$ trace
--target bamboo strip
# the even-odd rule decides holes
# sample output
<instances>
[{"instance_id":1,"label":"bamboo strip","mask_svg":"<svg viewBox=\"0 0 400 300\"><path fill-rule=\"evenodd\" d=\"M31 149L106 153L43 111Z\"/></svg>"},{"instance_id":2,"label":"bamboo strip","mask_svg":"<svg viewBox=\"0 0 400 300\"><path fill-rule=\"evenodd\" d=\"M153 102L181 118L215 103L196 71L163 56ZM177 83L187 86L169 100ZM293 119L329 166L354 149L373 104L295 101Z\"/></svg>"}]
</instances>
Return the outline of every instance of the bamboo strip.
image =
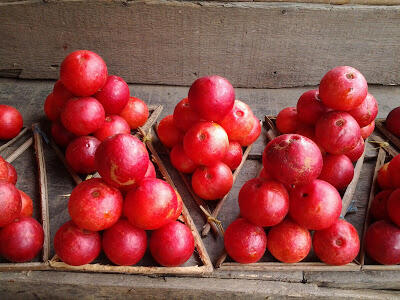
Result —
<instances>
[{"instance_id":1,"label":"bamboo strip","mask_svg":"<svg viewBox=\"0 0 400 300\"><path fill-rule=\"evenodd\" d=\"M72 178L77 185L79 184L83 181L75 171L70 167L65 158L63 153L53 140L50 141L50 146L52 147L55 152L57 156L62 162L65 167Z\"/></svg>"},{"instance_id":2,"label":"bamboo strip","mask_svg":"<svg viewBox=\"0 0 400 300\"><path fill-rule=\"evenodd\" d=\"M360 271L360 266L354 263L350 263L346 265L340 266L332 266L319 262L303 262L299 263L287 264L279 262L263 262L250 264L228 263L223 264L219 269L226 271L297 271L356 271Z\"/></svg>"},{"instance_id":3,"label":"bamboo strip","mask_svg":"<svg viewBox=\"0 0 400 300\"><path fill-rule=\"evenodd\" d=\"M16 159L30 147L33 143L33 139L32 137L28 139L19 147L5 159L7 162L11 163Z\"/></svg>"},{"instance_id":4,"label":"bamboo strip","mask_svg":"<svg viewBox=\"0 0 400 300\"><path fill-rule=\"evenodd\" d=\"M15 271L34 270L49 270L51 269L48 264L47 262L29 262L25 263L1 263L0 266L0 272L5 271L5 272L10 271L10 272Z\"/></svg>"},{"instance_id":5,"label":"bamboo strip","mask_svg":"<svg viewBox=\"0 0 400 300\"><path fill-rule=\"evenodd\" d=\"M4 145L0 146L0 153L4 150L9 146L16 142L28 129L27 127L24 127L17 136L12 139L6 143Z\"/></svg>"}]
</instances>

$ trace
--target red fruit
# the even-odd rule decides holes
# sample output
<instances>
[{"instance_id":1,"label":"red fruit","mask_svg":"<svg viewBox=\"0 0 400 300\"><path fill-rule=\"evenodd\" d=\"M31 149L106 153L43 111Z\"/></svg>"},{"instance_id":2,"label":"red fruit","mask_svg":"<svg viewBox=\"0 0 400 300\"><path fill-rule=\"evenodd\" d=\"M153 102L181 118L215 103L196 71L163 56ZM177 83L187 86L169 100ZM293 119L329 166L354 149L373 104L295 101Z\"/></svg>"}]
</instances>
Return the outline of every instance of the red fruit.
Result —
<instances>
[{"instance_id":1,"label":"red fruit","mask_svg":"<svg viewBox=\"0 0 400 300\"><path fill-rule=\"evenodd\" d=\"M279 132L283 134L289 133L293 133L296 131L298 124L298 119L297 115L298 115L296 107L287 107L280 111L277 116L276 121L276 126Z\"/></svg>"},{"instance_id":2,"label":"red fruit","mask_svg":"<svg viewBox=\"0 0 400 300\"><path fill-rule=\"evenodd\" d=\"M270 180L266 181L259 178L254 178L245 183L240 190L238 199L240 210L240 215L254 224L262 227L273 226L281 222L285 217L289 209L289 196L287 191L281 183Z\"/></svg>"},{"instance_id":3,"label":"red fruit","mask_svg":"<svg viewBox=\"0 0 400 300\"><path fill-rule=\"evenodd\" d=\"M125 219L121 219L111 227L104 231L102 241L103 249L107 257L116 265L133 265L139 262L145 254L147 246L147 239L146 232L142 229L137 228L133 226Z\"/></svg>"},{"instance_id":4,"label":"red fruit","mask_svg":"<svg viewBox=\"0 0 400 300\"><path fill-rule=\"evenodd\" d=\"M319 95L323 103L328 107L336 110L349 111L361 105L367 95L368 87L367 82L362 74L354 68L347 66L339 66L327 72L321 80L319 87Z\"/></svg>"},{"instance_id":5,"label":"red fruit","mask_svg":"<svg viewBox=\"0 0 400 300\"><path fill-rule=\"evenodd\" d=\"M80 136L84 135L88 135L92 133L101 128L104 122L105 117L105 113L103 108L99 101L94 98L90 97L84 98L70 98L65 105L63 110L60 115L62 123L66 129L75 134Z\"/></svg>"},{"instance_id":6,"label":"red fruit","mask_svg":"<svg viewBox=\"0 0 400 300\"><path fill-rule=\"evenodd\" d=\"M213 200L220 199L228 193L232 187L233 183L233 178L231 169L225 164L221 162L218 162L211 166L201 166L196 169L192 176L192 187L195 193L200 197L206 200Z\"/></svg>"},{"instance_id":7,"label":"red fruit","mask_svg":"<svg viewBox=\"0 0 400 300\"><path fill-rule=\"evenodd\" d=\"M354 174L354 167L352 162L347 156L342 154L338 155L328 154L323 157L323 167L319 179L323 180L329 183L339 190L343 189L349 185L353 178Z\"/></svg>"},{"instance_id":8,"label":"red fruit","mask_svg":"<svg viewBox=\"0 0 400 300\"><path fill-rule=\"evenodd\" d=\"M171 148L175 145L182 142L184 134L184 133L179 130L174 124L173 117L173 115L168 115L160 121L157 127L157 134L160 140L166 147Z\"/></svg>"},{"instance_id":9,"label":"red fruit","mask_svg":"<svg viewBox=\"0 0 400 300\"><path fill-rule=\"evenodd\" d=\"M68 210L72 220L78 227L92 231L99 231L110 227L116 223L120 217L122 212L123 199L121 194L117 189L107 185L100 178L92 178L81 183L74 188L69 199L68 206Z\"/></svg>"},{"instance_id":10,"label":"red fruit","mask_svg":"<svg viewBox=\"0 0 400 300\"><path fill-rule=\"evenodd\" d=\"M46 98L44 105L44 111L47 118L52 121L56 121L58 119L63 108L68 99L59 98L55 97L53 93L50 93Z\"/></svg>"},{"instance_id":11,"label":"red fruit","mask_svg":"<svg viewBox=\"0 0 400 300\"><path fill-rule=\"evenodd\" d=\"M22 128L23 124L23 120L21 115L18 110L11 106L0 104L0 139L5 140L11 139L18 135Z\"/></svg>"},{"instance_id":12,"label":"red fruit","mask_svg":"<svg viewBox=\"0 0 400 300\"><path fill-rule=\"evenodd\" d=\"M183 208L183 202L181 197L178 192L175 191L177 196L178 205L177 206L177 210L176 210L174 215L171 219L171 220L175 220L179 218L178 217L182 214Z\"/></svg>"},{"instance_id":13,"label":"red fruit","mask_svg":"<svg viewBox=\"0 0 400 300\"><path fill-rule=\"evenodd\" d=\"M149 160L148 166L146 172L144 176L144 178L156 178L156 171L154 166L152 162Z\"/></svg>"},{"instance_id":14,"label":"red fruit","mask_svg":"<svg viewBox=\"0 0 400 300\"><path fill-rule=\"evenodd\" d=\"M344 265L353 261L356 257L360 249L360 242L358 234L353 225L344 220L338 219L333 225L328 228L323 230L315 231L313 237L313 249L318 258L325 263L331 265Z\"/></svg>"},{"instance_id":15,"label":"red fruit","mask_svg":"<svg viewBox=\"0 0 400 300\"><path fill-rule=\"evenodd\" d=\"M61 65L60 72L60 79L66 88L75 95L80 96L90 96L96 93L98 90L104 86L107 80L107 66L101 57L95 53L87 50L79 50L73 52L66 56Z\"/></svg>"},{"instance_id":16,"label":"red fruit","mask_svg":"<svg viewBox=\"0 0 400 300\"><path fill-rule=\"evenodd\" d=\"M289 213L292 219L300 225L312 230L321 230L330 227L339 218L342 207L342 201L339 193L332 185L322 180L317 179L307 185L297 186L290 191L290 198Z\"/></svg>"},{"instance_id":17,"label":"red fruit","mask_svg":"<svg viewBox=\"0 0 400 300\"><path fill-rule=\"evenodd\" d=\"M375 196L371 204L370 211L370 213L374 219L374 220L378 221L379 220L390 220L389 217L387 209L387 202L389 198L393 191L394 190L384 190L375 195Z\"/></svg>"},{"instance_id":18,"label":"red fruit","mask_svg":"<svg viewBox=\"0 0 400 300\"><path fill-rule=\"evenodd\" d=\"M391 179L392 186L396 188L400 188L400 154L396 156L390 161L390 162L388 166L388 174Z\"/></svg>"},{"instance_id":19,"label":"red fruit","mask_svg":"<svg viewBox=\"0 0 400 300\"><path fill-rule=\"evenodd\" d=\"M8 175L6 181L14 185L16 184L17 180L17 173L14 167L14 166L7 162L6 161L6 165L8 170ZM2 179L1 177L0 175L0 179Z\"/></svg>"},{"instance_id":20,"label":"red fruit","mask_svg":"<svg viewBox=\"0 0 400 300\"><path fill-rule=\"evenodd\" d=\"M101 237L99 233L86 230L77 227L71 220L60 227L56 233L54 239L54 249L58 257L64 262L70 265L77 266L91 263L100 254L101 248Z\"/></svg>"},{"instance_id":21,"label":"red fruit","mask_svg":"<svg viewBox=\"0 0 400 300\"><path fill-rule=\"evenodd\" d=\"M362 155L364 153L365 145L364 139L361 136L359 140L359 141L356 147L355 147L344 155L348 156L352 162L356 162Z\"/></svg>"},{"instance_id":22,"label":"red fruit","mask_svg":"<svg viewBox=\"0 0 400 300\"><path fill-rule=\"evenodd\" d=\"M235 99L235 93L233 87L227 79L216 75L198 78L190 87L188 95L188 100L191 108L198 113L201 118L211 121L220 121L232 110Z\"/></svg>"},{"instance_id":23,"label":"red fruit","mask_svg":"<svg viewBox=\"0 0 400 300\"><path fill-rule=\"evenodd\" d=\"M225 156L222 160L222 162L226 164L232 171L236 169L240 164L242 160L243 155L243 151L241 145L237 142L229 142L229 146Z\"/></svg>"},{"instance_id":24,"label":"red fruit","mask_svg":"<svg viewBox=\"0 0 400 300\"><path fill-rule=\"evenodd\" d=\"M216 123L210 122L199 122L186 132L183 141L183 147L186 154L191 158L193 162L199 165L212 165L224 158L229 146L228 136L223 128Z\"/></svg>"},{"instance_id":25,"label":"red fruit","mask_svg":"<svg viewBox=\"0 0 400 300\"><path fill-rule=\"evenodd\" d=\"M316 139L328 153L335 154L345 154L355 147L356 147L361 135L359 126L352 116L345 112L340 112L335 111L324 114L316 123L315 132Z\"/></svg>"},{"instance_id":26,"label":"red fruit","mask_svg":"<svg viewBox=\"0 0 400 300\"><path fill-rule=\"evenodd\" d=\"M386 128L393 134L399 137L400 137L400 107L398 107L394 109L388 114L385 124Z\"/></svg>"},{"instance_id":27,"label":"red fruit","mask_svg":"<svg viewBox=\"0 0 400 300\"><path fill-rule=\"evenodd\" d=\"M373 132L375 128L375 121L372 121L370 124L364 127L363 127L360 129L361 135L364 140L368 138Z\"/></svg>"},{"instance_id":28,"label":"red fruit","mask_svg":"<svg viewBox=\"0 0 400 300\"><path fill-rule=\"evenodd\" d=\"M20 215L23 217L32 217L33 213L33 202L31 198L24 192L18 189L17 189L21 197L21 211Z\"/></svg>"},{"instance_id":29,"label":"red fruit","mask_svg":"<svg viewBox=\"0 0 400 300\"><path fill-rule=\"evenodd\" d=\"M96 132L95 130L94 136L101 141L104 141L107 137L115 135L124 133L125 134L129 134L131 130L129 124L121 117L117 115L110 115L105 118L105 121L102 126Z\"/></svg>"},{"instance_id":30,"label":"red fruit","mask_svg":"<svg viewBox=\"0 0 400 300\"><path fill-rule=\"evenodd\" d=\"M0 181L3 180L8 182L9 174L10 171L8 166L8 162L3 159L4 158L0 156Z\"/></svg>"},{"instance_id":31,"label":"red fruit","mask_svg":"<svg viewBox=\"0 0 400 300\"><path fill-rule=\"evenodd\" d=\"M186 154L183 148L183 144L176 144L172 149L170 153L170 160L172 165L179 171L183 173L192 173L196 170L197 166Z\"/></svg>"},{"instance_id":32,"label":"red fruit","mask_svg":"<svg viewBox=\"0 0 400 300\"><path fill-rule=\"evenodd\" d=\"M138 98L133 97L129 97L128 103L126 105L119 114L122 117L126 120L129 125L131 129L135 129L145 124L147 120L149 115L149 111L147 106L145 102Z\"/></svg>"},{"instance_id":33,"label":"red fruit","mask_svg":"<svg viewBox=\"0 0 400 300\"><path fill-rule=\"evenodd\" d=\"M268 249L275 258L280 261L286 263L295 263L300 261L304 259L308 254L311 248L311 235L307 229L297 224L289 219L285 219L284 221L277 225L271 228L268 234Z\"/></svg>"},{"instance_id":34,"label":"red fruit","mask_svg":"<svg viewBox=\"0 0 400 300\"><path fill-rule=\"evenodd\" d=\"M59 121L57 121L52 123L51 128L51 134L56 144L57 144L62 147L66 147L72 140L76 138L76 135L75 135L66 129L65 128Z\"/></svg>"},{"instance_id":35,"label":"red fruit","mask_svg":"<svg viewBox=\"0 0 400 300\"><path fill-rule=\"evenodd\" d=\"M379 170L377 174L377 182L381 189L389 189L393 188L390 176L388 170L389 162L387 163L385 163Z\"/></svg>"},{"instance_id":36,"label":"red fruit","mask_svg":"<svg viewBox=\"0 0 400 300\"><path fill-rule=\"evenodd\" d=\"M119 134L109 138L100 144L95 154L95 158L97 170L105 182L115 187L127 190L134 187L139 182L143 179L148 167L149 159L148 153L145 146L139 139L132 135L128 134Z\"/></svg>"},{"instance_id":37,"label":"red fruit","mask_svg":"<svg viewBox=\"0 0 400 300\"><path fill-rule=\"evenodd\" d=\"M155 178L144 178L139 184L137 188L129 191L125 198L124 205L124 214L132 225L147 230L152 230L157 229L170 222L174 216L177 209L178 203L176 194L173 188L165 181Z\"/></svg>"},{"instance_id":38,"label":"red fruit","mask_svg":"<svg viewBox=\"0 0 400 300\"><path fill-rule=\"evenodd\" d=\"M92 136L82 136L73 140L68 146L66 150L65 156L66 160L70 166L75 172L85 174L93 173L96 171L95 156L96 151L101 142L96 138Z\"/></svg>"},{"instance_id":39,"label":"red fruit","mask_svg":"<svg viewBox=\"0 0 400 300\"><path fill-rule=\"evenodd\" d=\"M227 227L224 236L224 241L225 249L230 257L237 262L244 264L258 262L265 253L267 242L267 237L262 227L250 223L242 218L238 218Z\"/></svg>"},{"instance_id":40,"label":"red fruit","mask_svg":"<svg viewBox=\"0 0 400 300\"><path fill-rule=\"evenodd\" d=\"M60 99L61 104L63 101L63 100L65 101L75 96L74 95L74 94L69 91L62 82L63 81L59 80L54 84L53 88L53 92L52 92L55 98Z\"/></svg>"},{"instance_id":41,"label":"red fruit","mask_svg":"<svg viewBox=\"0 0 400 300\"><path fill-rule=\"evenodd\" d=\"M181 265L187 261L192 255L194 251L194 239L191 230L186 225L176 221L174 221L153 232L150 239L149 244L150 251L153 257L160 265L168 267L173 267Z\"/></svg>"},{"instance_id":42,"label":"red fruit","mask_svg":"<svg viewBox=\"0 0 400 300\"><path fill-rule=\"evenodd\" d=\"M286 134L278 137L269 142L266 147L263 154L263 165L268 171L271 176L283 183L289 185L301 185L311 182L319 176L322 169L322 165L323 161L321 153L317 145L311 140L305 137L295 134Z\"/></svg>"},{"instance_id":43,"label":"red fruit","mask_svg":"<svg viewBox=\"0 0 400 300\"><path fill-rule=\"evenodd\" d=\"M395 224L400 227L400 189L395 189L390 195L387 201L387 212L389 216L391 221Z\"/></svg>"},{"instance_id":44,"label":"red fruit","mask_svg":"<svg viewBox=\"0 0 400 300\"><path fill-rule=\"evenodd\" d=\"M383 220L374 223L369 227L366 233L365 239L366 251L369 256L380 264L391 265L400 264L400 229L391 223Z\"/></svg>"},{"instance_id":45,"label":"red fruit","mask_svg":"<svg viewBox=\"0 0 400 300\"><path fill-rule=\"evenodd\" d=\"M185 132L191 128L194 124L200 121L200 118L198 114L190 107L188 99L189 98L185 98L179 102L175 107L173 116L174 124L178 129L184 132Z\"/></svg>"},{"instance_id":46,"label":"red fruit","mask_svg":"<svg viewBox=\"0 0 400 300\"><path fill-rule=\"evenodd\" d=\"M319 97L319 90L309 90L301 95L297 103L297 116L298 120L306 124L314 125L318 120L327 110L323 103L321 101Z\"/></svg>"},{"instance_id":47,"label":"red fruit","mask_svg":"<svg viewBox=\"0 0 400 300\"><path fill-rule=\"evenodd\" d=\"M12 184L5 181L0 181L0 227L2 227L12 222L12 221L20 216L22 204L20 195L16 187Z\"/></svg>"},{"instance_id":48,"label":"red fruit","mask_svg":"<svg viewBox=\"0 0 400 300\"><path fill-rule=\"evenodd\" d=\"M378 113L378 105L375 98L371 94L367 93L367 95L363 102L360 105L353 109L349 111L349 114L353 116L353 117L358 123L361 128L366 126L370 124L370 123L374 121Z\"/></svg>"},{"instance_id":49,"label":"red fruit","mask_svg":"<svg viewBox=\"0 0 400 300\"><path fill-rule=\"evenodd\" d=\"M43 229L39 222L30 217L22 217L22 216L0 229L0 252L3 257L12 262L27 262L32 260L39 252L42 249L44 240L44 234Z\"/></svg>"},{"instance_id":50,"label":"red fruit","mask_svg":"<svg viewBox=\"0 0 400 300\"><path fill-rule=\"evenodd\" d=\"M259 175L258 178L265 180L271 180L273 179L266 169L265 168L264 166L262 169L263 170L261 170Z\"/></svg>"},{"instance_id":51,"label":"red fruit","mask_svg":"<svg viewBox=\"0 0 400 300\"><path fill-rule=\"evenodd\" d=\"M261 126L260 122L256 117L252 117L251 119L251 123L252 123L250 132L245 136L244 136L238 141L241 145L242 146L248 146L255 142L260 135L261 131Z\"/></svg>"},{"instance_id":52,"label":"red fruit","mask_svg":"<svg viewBox=\"0 0 400 300\"><path fill-rule=\"evenodd\" d=\"M127 104L129 99L130 94L129 87L125 81L120 77L113 75L107 77L106 83L100 88L94 96L103 106L106 114L119 114L122 110Z\"/></svg>"}]
</instances>

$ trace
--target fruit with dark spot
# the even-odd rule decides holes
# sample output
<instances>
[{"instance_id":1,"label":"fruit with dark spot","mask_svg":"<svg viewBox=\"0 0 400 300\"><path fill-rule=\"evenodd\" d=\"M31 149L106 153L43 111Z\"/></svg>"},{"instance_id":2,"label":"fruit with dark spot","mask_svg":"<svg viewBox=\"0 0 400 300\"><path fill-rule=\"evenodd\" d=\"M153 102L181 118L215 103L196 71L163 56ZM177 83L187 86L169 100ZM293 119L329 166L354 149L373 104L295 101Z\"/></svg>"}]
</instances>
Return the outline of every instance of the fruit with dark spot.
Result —
<instances>
[{"instance_id":1,"label":"fruit with dark spot","mask_svg":"<svg viewBox=\"0 0 400 300\"><path fill-rule=\"evenodd\" d=\"M65 158L69 165L75 172L85 174L93 173L96 171L95 156L96 151L101 142L95 137L91 136L81 136L73 140L68 146L65 153Z\"/></svg>"}]
</instances>

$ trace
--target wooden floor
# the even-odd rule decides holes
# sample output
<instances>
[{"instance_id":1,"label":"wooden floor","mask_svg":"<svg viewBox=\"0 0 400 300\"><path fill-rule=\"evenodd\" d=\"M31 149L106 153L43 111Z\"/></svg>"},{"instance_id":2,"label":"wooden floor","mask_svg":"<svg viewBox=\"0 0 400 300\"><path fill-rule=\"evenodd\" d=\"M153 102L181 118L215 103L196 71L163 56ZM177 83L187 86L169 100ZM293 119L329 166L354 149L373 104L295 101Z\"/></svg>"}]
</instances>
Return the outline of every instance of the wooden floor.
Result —
<instances>
[{"instance_id":1,"label":"wooden floor","mask_svg":"<svg viewBox=\"0 0 400 300\"><path fill-rule=\"evenodd\" d=\"M301 271L283 272L248 272L216 270L213 274L201 278L183 277L166 277L81 273L46 271L12 272L0 272L0 299L85 298L150 298L154 299L169 298L185 299L228 298L236 299L243 298L266 299L303 297L318 298L326 298L389 299L400 298L400 272L363 271L359 272L305 272ZM43 106L44 100L52 88L53 81L31 81L8 79L0 79L0 103L15 106L20 110L24 118L25 125L29 126L32 122L44 119ZM66 209L67 199L59 196L70 193L74 184L55 156L48 150L46 158L49 181L49 203L51 222L51 232L52 238L58 227L69 218ZM249 104L258 118L262 119L263 115L275 114L284 107L294 105L301 94L310 88L267 89L236 89L237 98ZM143 99L149 104L164 104L163 116L172 113L174 106L178 101L187 96L188 87L137 85L131 85L131 94ZM361 231L374 163L375 150L369 149L366 162L362 172L355 196L355 201L358 212L347 217ZM221 213L220 219L225 227L236 217L238 211L237 198L238 191L245 181L255 176L261 165L257 160L248 160L241 173ZM37 195L33 156L31 148L13 163L20 175L17 186L33 195ZM392 108L400 105L400 87L371 86L369 90L379 102L379 117L385 117ZM204 241L213 263L223 248L223 240L209 235ZM199 231L204 223L199 210L189 198L185 201ZM261 136L252 150L252 154L260 154L266 143Z\"/></svg>"}]
</instances>

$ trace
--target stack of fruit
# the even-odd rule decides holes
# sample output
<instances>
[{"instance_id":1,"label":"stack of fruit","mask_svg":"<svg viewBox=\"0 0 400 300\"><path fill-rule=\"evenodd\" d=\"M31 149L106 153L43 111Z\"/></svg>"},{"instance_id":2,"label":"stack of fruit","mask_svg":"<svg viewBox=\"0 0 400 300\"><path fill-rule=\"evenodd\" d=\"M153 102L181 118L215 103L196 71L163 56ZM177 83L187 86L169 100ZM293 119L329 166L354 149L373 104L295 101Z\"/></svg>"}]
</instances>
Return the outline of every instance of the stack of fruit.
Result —
<instances>
[{"instance_id":1,"label":"stack of fruit","mask_svg":"<svg viewBox=\"0 0 400 300\"><path fill-rule=\"evenodd\" d=\"M173 114L166 117L160 121L157 131L160 140L166 147L171 148L170 159L173 166L182 173L192 174L191 184L194 191L198 196L206 200L213 200L220 199L230 191L233 183L232 171L238 167L242 160L243 152L242 148L251 144L257 139L261 131L260 122L254 115L249 106L243 102L235 99L235 93L233 87L227 79L215 75L197 79L190 87L188 97L180 101L176 106Z\"/></svg>"},{"instance_id":2,"label":"stack of fruit","mask_svg":"<svg viewBox=\"0 0 400 300\"><path fill-rule=\"evenodd\" d=\"M377 177L377 183L381 190L375 195L370 207L370 216L374 222L368 227L365 238L366 251L369 256L379 263L387 265L400 264L400 155L397 155L389 162L383 165L378 172Z\"/></svg>"},{"instance_id":3,"label":"stack of fruit","mask_svg":"<svg viewBox=\"0 0 400 300\"><path fill-rule=\"evenodd\" d=\"M151 162L145 145L137 138L130 134L130 129L143 125L148 115L147 106L138 99L129 98L129 87L120 77L108 76L106 65L100 56L92 52L83 50L74 52L68 55L61 64L60 79L56 84L53 93L46 99L45 108L46 114L53 122L52 134L56 141L69 143L65 154L68 162L78 173L90 173L96 171L102 176L84 181L74 188L68 202L68 208L71 220L60 227L55 235L54 246L56 253L61 260L70 265L81 265L91 263L103 249L107 257L116 265L134 265L140 261L147 249L147 235L145 230L153 230L150 240L150 251L155 260L163 266L177 266L188 260L194 251L194 239L189 228L176 220L182 212L182 200L172 187L166 182L157 178L154 166ZM103 235L99 233L104 230Z\"/></svg>"},{"instance_id":4,"label":"stack of fruit","mask_svg":"<svg viewBox=\"0 0 400 300\"><path fill-rule=\"evenodd\" d=\"M342 201L338 190L345 188L352 180L354 172L352 161L358 160L364 150L364 139L372 132L377 111L377 105L374 97L367 92L367 82L360 72L350 67L336 67L328 72L322 79L318 90L312 90L305 93L300 97L296 108L286 108L279 113L276 120L277 129L284 134L272 140L266 147L263 154L263 169L259 177L248 181L239 192L240 218L230 224L225 233L225 247L228 254L236 261L242 263L249 263L259 261L267 249L277 260L287 263L299 262L307 256L312 246L319 259L327 264L340 265L349 263L358 255L360 244L357 231L351 224L339 218L342 208ZM268 242L263 227L268 227ZM315 231L311 239L310 230Z\"/></svg>"}]
</instances>

